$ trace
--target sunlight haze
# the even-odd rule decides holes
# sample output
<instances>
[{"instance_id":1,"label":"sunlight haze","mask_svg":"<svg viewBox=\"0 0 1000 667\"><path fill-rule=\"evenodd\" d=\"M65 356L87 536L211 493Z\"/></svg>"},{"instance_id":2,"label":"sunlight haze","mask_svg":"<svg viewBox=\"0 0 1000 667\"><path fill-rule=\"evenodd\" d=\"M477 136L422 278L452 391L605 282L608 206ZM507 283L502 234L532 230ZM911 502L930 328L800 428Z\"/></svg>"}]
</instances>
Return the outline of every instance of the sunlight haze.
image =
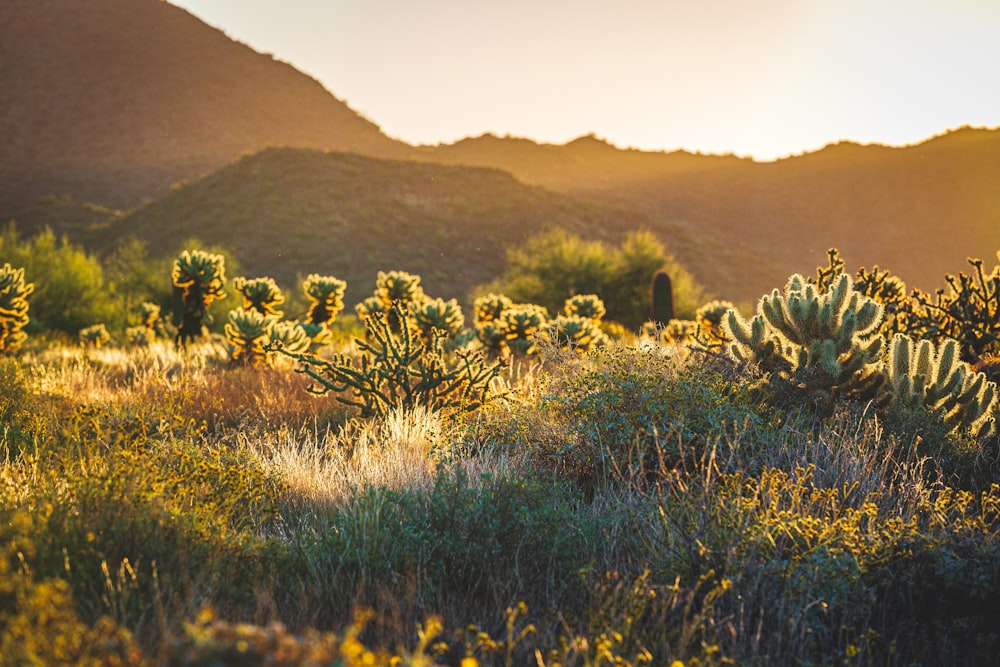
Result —
<instances>
[{"instance_id":1,"label":"sunlight haze","mask_svg":"<svg viewBox=\"0 0 1000 667\"><path fill-rule=\"evenodd\" d=\"M1000 86L994 85L1000 56L1000 3L990 0L959 0L954 2L842 0L827 2L788 0L627 1L622 2L510 0L502 3L437 0L418 2L368 0L179 0L175 3L239 41L288 63L321 81L330 92L379 125L387 135L417 144L447 143L488 132L559 144L590 132L621 147L744 154L764 160L815 149L839 140L897 145L914 142L962 125L1000 126Z\"/></svg>"}]
</instances>

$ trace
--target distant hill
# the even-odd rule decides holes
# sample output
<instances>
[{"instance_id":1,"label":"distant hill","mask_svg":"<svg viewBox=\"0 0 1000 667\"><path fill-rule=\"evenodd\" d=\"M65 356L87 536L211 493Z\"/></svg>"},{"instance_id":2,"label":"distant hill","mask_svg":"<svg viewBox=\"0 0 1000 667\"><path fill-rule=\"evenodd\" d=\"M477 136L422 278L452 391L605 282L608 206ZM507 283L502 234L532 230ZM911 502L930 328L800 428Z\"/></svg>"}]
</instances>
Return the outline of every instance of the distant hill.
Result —
<instances>
[{"instance_id":1,"label":"distant hill","mask_svg":"<svg viewBox=\"0 0 1000 667\"><path fill-rule=\"evenodd\" d=\"M236 42L182 9L160 0L2 0L0 10L0 218L18 217L26 226L46 210L37 198L52 196L126 209L166 193L172 183L218 169L245 153L271 146L292 146L351 151L386 157L403 155L409 147L384 136L377 126L356 114L313 79L287 65Z\"/></svg>"},{"instance_id":2,"label":"distant hill","mask_svg":"<svg viewBox=\"0 0 1000 667\"><path fill-rule=\"evenodd\" d=\"M644 213L669 242L662 226L685 229L691 237L702 237L701 249L675 247L679 256L710 288L735 300L750 299L780 284L793 271L811 273L817 265L825 263L827 247L838 247L852 269L879 263L915 286L931 290L943 285L942 274L967 269L967 255L992 260L1000 241L1000 130L963 128L912 146L897 148L840 143L813 153L767 163L727 156L621 150L590 136L560 146L542 145L522 139L499 138L490 135L422 150L419 158L451 164L486 165L506 170L526 181L570 195ZM751 275L739 276L750 267L729 267L712 253L700 257L693 253L713 246L735 248L768 261L756 273L769 275L762 283Z\"/></svg>"},{"instance_id":3,"label":"distant hill","mask_svg":"<svg viewBox=\"0 0 1000 667\"><path fill-rule=\"evenodd\" d=\"M297 278L315 272L334 275L348 281L347 301L352 304L372 294L378 270L403 270L419 274L429 295L465 300L472 288L499 275L506 268L506 249L540 230L558 227L586 236L618 243L627 231L649 227L649 221L643 214L575 199L520 182L507 173L495 169L449 166L298 149L268 149L172 191L169 195L91 231L88 246L106 250L132 235L145 241L153 253L176 253L181 242L191 237L232 250L248 276L270 275L287 287L298 289Z\"/></svg>"}]
</instances>

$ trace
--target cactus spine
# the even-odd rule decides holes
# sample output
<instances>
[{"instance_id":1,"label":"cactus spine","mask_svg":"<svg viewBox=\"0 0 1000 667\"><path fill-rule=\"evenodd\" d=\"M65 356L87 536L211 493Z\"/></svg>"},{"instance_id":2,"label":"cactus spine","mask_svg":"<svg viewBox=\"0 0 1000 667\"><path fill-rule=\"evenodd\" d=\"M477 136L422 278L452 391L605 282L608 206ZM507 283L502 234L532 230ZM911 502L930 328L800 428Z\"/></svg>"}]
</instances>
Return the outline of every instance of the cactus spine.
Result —
<instances>
[{"instance_id":1,"label":"cactus spine","mask_svg":"<svg viewBox=\"0 0 1000 667\"><path fill-rule=\"evenodd\" d=\"M26 297L34 291L34 284L24 282L24 268L15 269L5 262L0 271L0 352L14 351L27 337L22 330L29 320L28 313L29 305Z\"/></svg>"},{"instance_id":2,"label":"cactus spine","mask_svg":"<svg viewBox=\"0 0 1000 667\"><path fill-rule=\"evenodd\" d=\"M654 276L652 284L651 309L652 321L661 326L665 326L675 317L675 313L672 282L668 273L664 271L658 271Z\"/></svg>"}]
</instances>

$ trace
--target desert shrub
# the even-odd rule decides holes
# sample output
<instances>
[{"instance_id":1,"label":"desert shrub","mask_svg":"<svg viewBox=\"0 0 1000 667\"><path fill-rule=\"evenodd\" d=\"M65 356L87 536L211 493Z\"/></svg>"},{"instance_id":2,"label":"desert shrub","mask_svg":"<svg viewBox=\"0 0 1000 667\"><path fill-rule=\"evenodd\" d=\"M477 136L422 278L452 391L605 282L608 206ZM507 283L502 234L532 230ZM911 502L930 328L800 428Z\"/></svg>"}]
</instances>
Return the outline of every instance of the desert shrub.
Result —
<instances>
[{"instance_id":1,"label":"desert shrub","mask_svg":"<svg viewBox=\"0 0 1000 667\"><path fill-rule=\"evenodd\" d=\"M657 347L634 348L621 345L612 345L593 354L576 365L548 361L551 367L546 377L543 403L549 414L565 428L565 438L555 443L540 443L537 455L542 466L559 472L590 490L605 485L628 466L638 466L644 474L657 470L662 461L676 465L684 452L698 457L717 440L746 422L759 422L760 418L745 383L735 382L735 374L725 367L678 361Z\"/></svg>"},{"instance_id":2,"label":"desert shrub","mask_svg":"<svg viewBox=\"0 0 1000 667\"><path fill-rule=\"evenodd\" d=\"M74 336L83 328L95 322L123 322L126 311L115 298L105 279L103 268L98 260L65 239L57 240L52 231L47 229L29 240L21 240L12 224L0 236L0 255L14 266L21 267L35 286L31 298L29 331L43 331L57 330Z\"/></svg>"},{"instance_id":3,"label":"desert shrub","mask_svg":"<svg viewBox=\"0 0 1000 667\"><path fill-rule=\"evenodd\" d=\"M597 294L607 306L606 318L620 323L634 332L650 317L650 285L655 271L664 270L670 274L673 284L677 312L679 317L691 317L704 298L704 292L689 273L666 251L662 243L648 232L633 232L617 247L598 241L586 241L560 229L532 237L522 246L508 251L508 269L500 279L482 290L502 293L515 301L538 304L553 313L560 311L565 300L576 294Z\"/></svg>"},{"instance_id":4,"label":"desert shrub","mask_svg":"<svg viewBox=\"0 0 1000 667\"><path fill-rule=\"evenodd\" d=\"M111 337L104 324L98 323L84 328L80 330L78 337L82 345L99 349L111 341Z\"/></svg>"}]
</instances>

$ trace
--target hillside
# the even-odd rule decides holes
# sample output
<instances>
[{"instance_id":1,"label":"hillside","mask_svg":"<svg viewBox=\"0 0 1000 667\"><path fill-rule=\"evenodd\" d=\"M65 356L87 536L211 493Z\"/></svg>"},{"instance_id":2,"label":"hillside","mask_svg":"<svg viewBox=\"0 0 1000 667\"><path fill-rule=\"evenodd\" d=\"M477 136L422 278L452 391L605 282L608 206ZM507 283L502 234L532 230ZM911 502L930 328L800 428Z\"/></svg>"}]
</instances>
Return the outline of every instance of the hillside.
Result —
<instances>
[{"instance_id":1,"label":"hillside","mask_svg":"<svg viewBox=\"0 0 1000 667\"><path fill-rule=\"evenodd\" d=\"M206 173L230 163L240 155L270 146L293 146L352 151L381 156L402 155L407 147L384 136L377 126L357 115L316 81L286 64L234 41L182 9L160 0L3 0L0 11L0 220L16 216L25 228L42 219L46 208L37 203L39 197L68 195L78 202L91 202L115 208L130 208L166 193L172 183Z\"/></svg>"},{"instance_id":2,"label":"hillside","mask_svg":"<svg viewBox=\"0 0 1000 667\"><path fill-rule=\"evenodd\" d=\"M268 149L173 191L169 195L97 229L89 240L91 247L109 249L129 235L143 239L155 253L176 253L179 243L191 237L232 250L248 275L270 275L288 287L310 272L331 274L348 281L347 301L350 305L371 294L378 270L406 270L420 275L429 295L465 299L471 288L498 276L506 266L506 249L545 228L560 227L587 237L618 241L628 231L649 227L650 221L642 214L593 203L584 203L519 181L500 170L439 165L297 149ZM678 232L688 245L699 242Z\"/></svg>"},{"instance_id":3,"label":"hillside","mask_svg":"<svg viewBox=\"0 0 1000 667\"><path fill-rule=\"evenodd\" d=\"M760 267L770 277L762 284L752 278L730 281L732 272L721 273L718 256L696 257L687 248L677 248L678 255L714 290L736 299L749 299L781 283L790 271L810 272L824 260L827 247L837 246L852 268L878 263L904 278L911 285L930 290L943 285L942 274L966 269L965 256L992 257L1000 241L1000 130L961 128L913 146L897 148L840 143L816 152L765 164L734 157L622 150L589 136L561 146L542 145L526 140L486 136L423 150L419 158L453 164L485 165L507 170L526 181L570 195L641 212L650 218L654 230L666 235L660 225L681 226L691 235L742 250L767 259L771 267Z\"/></svg>"}]
</instances>

